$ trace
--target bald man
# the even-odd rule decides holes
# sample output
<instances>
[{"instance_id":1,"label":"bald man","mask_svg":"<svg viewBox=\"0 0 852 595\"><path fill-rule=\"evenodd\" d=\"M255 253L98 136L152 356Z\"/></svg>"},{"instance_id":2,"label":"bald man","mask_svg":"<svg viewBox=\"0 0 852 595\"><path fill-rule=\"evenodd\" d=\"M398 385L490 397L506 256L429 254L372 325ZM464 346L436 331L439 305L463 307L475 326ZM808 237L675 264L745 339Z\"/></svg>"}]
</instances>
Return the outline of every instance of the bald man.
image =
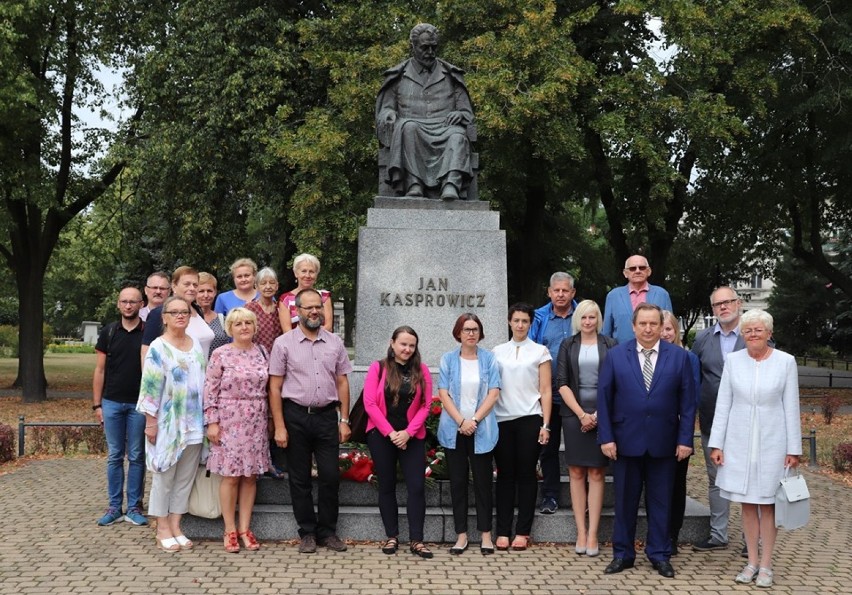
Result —
<instances>
[{"instance_id":1,"label":"bald man","mask_svg":"<svg viewBox=\"0 0 852 595\"><path fill-rule=\"evenodd\" d=\"M135 525L148 525L142 510L142 505L145 480L145 416L136 411L141 379L141 349L144 324L139 315L143 302L141 291L133 287L126 287L120 291L117 304L121 317L120 321L107 324L101 331L96 346L96 365L93 377L93 410L97 420L103 425L108 449L107 472L108 508L97 524L105 527L123 519ZM125 455L129 462L126 480L127 504L126 515L121 511L124 498L125 474L124 463Z\"/></svg>"},{"instance_id":2,"label":"bald man","mask_svg":"<svg viewBox=\"0 0 852 595\"><path fill-rule=\"evenodd\" d=\"M606 298L602 334L613 338L620 344L635 338L633 327L633 312L640 303L647 303L656 305L665 310L673 311L670 297L667 291L661 287L649 284L648 279L651 275L652 270L646 258L640 255L634 255L626 260L623 271L624 276L628 281L627 285L610 290Z\"/></svg>"}]
</instances>

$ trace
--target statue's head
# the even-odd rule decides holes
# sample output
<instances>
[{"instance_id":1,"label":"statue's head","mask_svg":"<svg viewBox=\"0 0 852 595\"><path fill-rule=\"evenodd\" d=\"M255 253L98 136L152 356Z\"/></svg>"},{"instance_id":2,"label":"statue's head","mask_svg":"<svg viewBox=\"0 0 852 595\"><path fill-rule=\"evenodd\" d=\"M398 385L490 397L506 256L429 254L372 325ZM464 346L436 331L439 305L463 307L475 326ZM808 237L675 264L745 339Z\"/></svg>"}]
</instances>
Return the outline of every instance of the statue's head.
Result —
<instances>
[{"instance_id":1,"label":"statue's head","mask_svg":"<svg viewBox=\"0 0 852 595\"><path fill-rule=\"evenodd\" d=\"M424 23L420 23L413 28L410 33L410 41L413 57L417 62L426 67L431 68L436 59L439 36L437 28L430 24Z\"/></svg>"}]
</instances>

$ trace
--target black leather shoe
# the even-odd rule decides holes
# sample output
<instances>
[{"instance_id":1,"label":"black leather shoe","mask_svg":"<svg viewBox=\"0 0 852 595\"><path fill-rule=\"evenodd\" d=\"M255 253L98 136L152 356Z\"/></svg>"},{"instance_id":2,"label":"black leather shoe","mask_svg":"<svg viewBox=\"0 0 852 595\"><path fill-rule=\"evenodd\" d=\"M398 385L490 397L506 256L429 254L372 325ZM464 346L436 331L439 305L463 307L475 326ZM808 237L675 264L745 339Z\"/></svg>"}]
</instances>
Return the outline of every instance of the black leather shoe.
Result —
<instances>
[{"instance_id":1,"label":"black leather shoe","mask_svg":"<svg viewBox=\"0 0 852 595\"><path fill-rule=\"evenodd\" d=\"M469 542L465 542L464 546L462 547L458 547L454 546L449 549L449 553L452 555L460 555L464 553L468 548L469 544Z\"/></svg>"},{"instance_id":2,"label":"black leather shoe","mask_svg":"<svg viewBox=\"0 0 852 595\"><path fill-rule=\"evenodd\" d=\"M635 559L614 558L605 569L604 572L606 574L613 574L622 572L626 569L633 568L635 563Z\"/></svg>"},{"instance_id":3,"label":"black leather shoe","mask_svg":"<svg viewBox=\"0 0 852 595\"><path fill-rule=\"evenodd\" d=\"M661 576L668 578L673 578L675 574L674 570L670 562L666 561L653 561L652 564L653 568L658 571Z\"/></svg>"}]
</instances>

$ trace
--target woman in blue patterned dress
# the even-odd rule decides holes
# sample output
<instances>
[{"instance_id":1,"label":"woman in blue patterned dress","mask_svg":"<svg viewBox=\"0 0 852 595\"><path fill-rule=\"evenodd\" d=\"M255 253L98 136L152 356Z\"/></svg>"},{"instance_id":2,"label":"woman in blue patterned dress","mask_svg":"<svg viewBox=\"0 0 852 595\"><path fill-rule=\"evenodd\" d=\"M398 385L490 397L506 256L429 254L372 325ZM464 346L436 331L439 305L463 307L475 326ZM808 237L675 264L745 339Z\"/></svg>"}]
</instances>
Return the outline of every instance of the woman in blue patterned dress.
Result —
<instances>
[{"instance_id":1,"label":"woman in blue patterned dress","mask_svg":"<svg viewBox=\"0 0 852 595\"><path fill-rule=\"evenodd\" d=\"M188 507L189 496L200 460L203 429L202 395L206 358L199 342L185 333L190 319L190 302L173 295L163 303L163 334L151 343L144 359L139 399L136 409L146 415L146 463L153 476L149 505L149 514L157 518L157 540L159 548L167 552L175 552L181 549L192 549L193 544L181 531L180 522Z\"/></svg>"},{"instance_id":2,"label":"woman in blue patterned dress","mask_svg":"<svg viewBox=\"0 0 852 595\"><path fill-rule=\"evenodd\" d=\"M263 346L252 342L257 330L257 317L244 306L231 309L225 321L225 330L234 341L214 351L208 364L204 389L204 416L211 447L207 465L209 470L222 476L219 494L225 528L224 547L227 552L236 553L240 548L238 536L247 550L256 551L260 546L249 527L256 494L256 478L268 470L270 457L267 429L267 406L268 354ZM239 500L239 528L236 522L236 506Z\"/></svg>"}]
</instances>

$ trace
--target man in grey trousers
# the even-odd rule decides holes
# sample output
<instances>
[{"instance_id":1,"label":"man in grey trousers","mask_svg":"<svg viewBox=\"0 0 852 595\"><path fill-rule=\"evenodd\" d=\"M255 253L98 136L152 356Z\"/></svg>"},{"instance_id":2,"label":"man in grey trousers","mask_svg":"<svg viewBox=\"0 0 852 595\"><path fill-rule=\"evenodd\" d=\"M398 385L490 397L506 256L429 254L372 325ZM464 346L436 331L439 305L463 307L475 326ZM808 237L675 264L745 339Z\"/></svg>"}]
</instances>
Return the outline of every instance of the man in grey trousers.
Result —
<instances>
[{"instance_id":1,"label":"man in grey trousers","mask_svg":"<svg viewBox=\"0 0 852 595\"><path fill-rule=\"evenodd\" d=\"M699 420L701 439L709 482L710 530L709 537L692 545L695 551L709 551L727 547L728 539L729 501L721 497L719 489L715 484L717 468L710 459L707 445L711 432L717 397L726 356L730 353L744 348L744 341L739 332L739 324L742 311L740 298L734 290L727 286L722 286L713 291L710 299L712 310L718 321L715 325L701 331L696 338L692 350L698 356L701 366L701 379L699 409Z\"/></svg>"}]
</instances>

